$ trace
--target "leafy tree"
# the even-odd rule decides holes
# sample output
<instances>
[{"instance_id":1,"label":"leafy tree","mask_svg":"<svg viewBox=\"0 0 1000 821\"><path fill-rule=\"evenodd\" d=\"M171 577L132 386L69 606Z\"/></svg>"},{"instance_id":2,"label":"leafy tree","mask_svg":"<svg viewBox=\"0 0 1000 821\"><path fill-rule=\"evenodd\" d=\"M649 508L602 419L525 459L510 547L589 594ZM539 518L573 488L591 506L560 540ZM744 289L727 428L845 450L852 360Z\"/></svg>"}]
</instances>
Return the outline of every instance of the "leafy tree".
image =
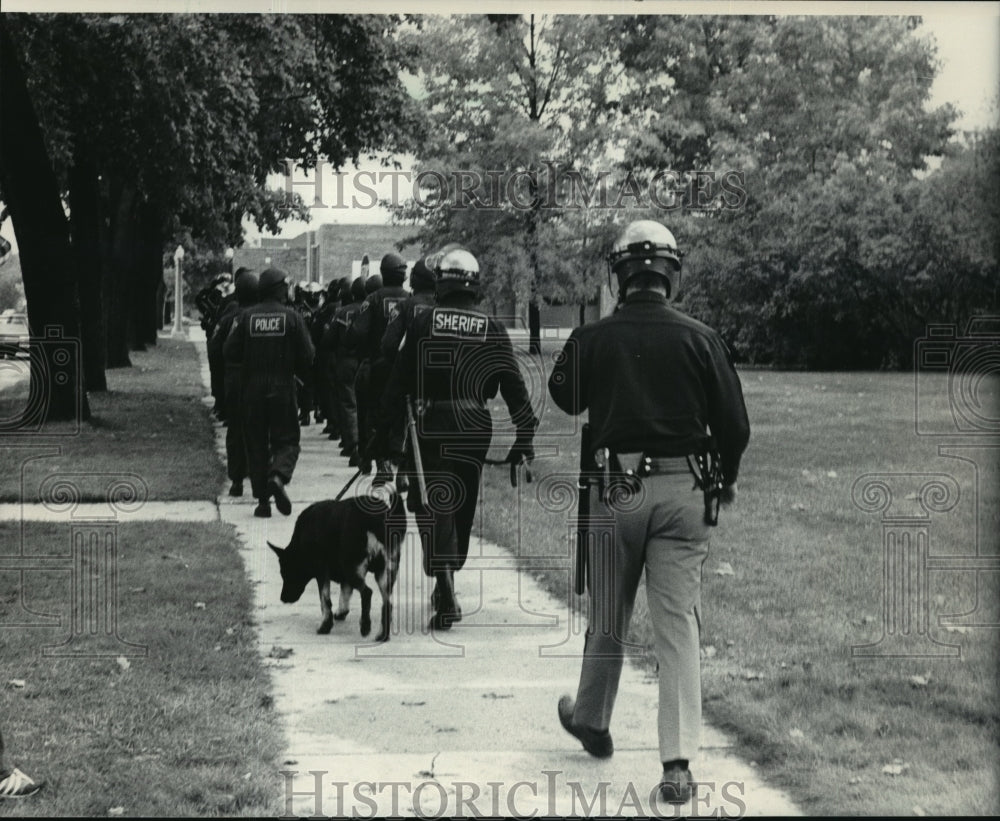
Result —
<instances>
[{"instance_id":1,"label":"leafy tree","mask_svg":"<svg viewBox=\"0 0 1000 821\"><path fill-rule=\"evenodd\" d=\"M491 272L491 297L528 301L531 348L538 351L541 298L584 302L593 296L601 280L590 261L590 248L579 239L583 221L570 232L566 213L549 186L565 186L565 172L600 170L615 140L613 95L621 74L608 33L608 21L597 17L517 15L425 19L418 37L423 52L418 64L424 95L420 101L430 125L418 153L417 170L442 172L447 189L439 192L439 179L429 177L425 200L438 206L428 212L413 204L397 210L400 218L419 217L425 221L419 237L427 247L458 239L477 253ZM592 236L605 231L611 215L585 217ZM455 172L494 173L479 184L467 186Z\"/></svg>"},{"instance_id":2,"label":"leafy tree","mask_svg":"<svg viewBox=\"0 0 1000 821\"><path fill-rule=\"evenodd\" d=\"M917 18L655 18L635 20L623 27L625 61L647 78L627 103L657 109L647 139L634 141L630 161L647 166L658 162L743 172L747 196L738 210L709 212L702 220L680 216L675 221L687 247L688 307L724 331L738 353L746 359L816 367L908 366L914 337L932 314L927 311L928 282L946 276L941 269L931 272L922 238L929 233L925 201L929 180L920 180L927 157L944 153L954 112L949 106L925 109L936 68L933 43L915 35ZM669 84L648 81L663 70L671 76Z\"/></svg>"},{"instance_id":3,"label":"leafy tree","mask_svg":"<svg viewBox=\"0 0 1000 821\"><path fill-rule=\"evenodd\" d=\"M336 166L378 149L394 149L414 131L405 109L406 95L397 75L409 56L392 37L398 18L355 15L82 15L7 15L26 60L32 93L38 102L48 154L53 158L63 194L68 194L85 309L84 348L89 354L88 382L95 390L103 386L104 350L109 365L128 365L128 348L155 342L164 250L186 236L200 247L221 249L240 243L244 214L273 231L286 217L308 214L301 200L266 190L267 175L283 168L287 158L307 167L322 155ZM267 59L261 59L261 44L267 42ZM400 116L383 116L395 106Z\"/></svg>"}]
</instances>

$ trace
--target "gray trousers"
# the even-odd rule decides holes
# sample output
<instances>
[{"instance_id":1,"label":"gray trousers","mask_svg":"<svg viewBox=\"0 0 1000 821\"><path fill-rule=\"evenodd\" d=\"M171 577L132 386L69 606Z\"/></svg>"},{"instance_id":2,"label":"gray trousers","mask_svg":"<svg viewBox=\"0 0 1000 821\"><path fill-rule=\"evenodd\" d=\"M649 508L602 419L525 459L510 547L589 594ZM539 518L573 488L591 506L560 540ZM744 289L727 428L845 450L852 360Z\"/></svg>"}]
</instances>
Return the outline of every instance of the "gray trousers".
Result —
<instances>
[{"instance_id":1,"label":"gray trousers","mask_svg":"<svg viewBox=\"0 0 1000 821\"><path fill-rule=\"evenodd\" d=\"M659 668L658 736L661 761L696 758L700 741L701 713L701 690L699 645L701 573L709 548L709 527L703 522L704 508L702 491L692 489L693 478L679 462L676 474L646 476L638 494L604 504L592 490L592 510L595 520L590 543L590 615L573 722L600 730L609 729L625 654L642 650L626 641L638 584L645 568L648 601Z\"/></svg>"}]
</instances>

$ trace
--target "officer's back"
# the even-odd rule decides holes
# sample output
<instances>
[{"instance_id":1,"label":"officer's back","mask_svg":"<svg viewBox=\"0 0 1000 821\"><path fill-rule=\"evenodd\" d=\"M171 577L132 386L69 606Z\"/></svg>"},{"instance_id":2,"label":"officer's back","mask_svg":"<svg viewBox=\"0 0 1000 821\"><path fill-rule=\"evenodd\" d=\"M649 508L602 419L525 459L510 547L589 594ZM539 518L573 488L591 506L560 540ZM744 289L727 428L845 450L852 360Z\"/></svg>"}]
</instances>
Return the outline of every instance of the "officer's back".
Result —
<instances>
[{"instance_id":1,"label":"officer's back","mask_svg":"<svg viewBox=\"0 0 1000 821\"><path fill-rule=\"evenodd\" d=\"M280 387L292 385L295 374L307 374L315 352L303 317L293 308L285 304L287 289L284 273L276 269L268 269L261 274L258 287L260 302L248 308L238 320L225 344L226 358L244 363L244 384Z\"/></svg>"}]
</instances>

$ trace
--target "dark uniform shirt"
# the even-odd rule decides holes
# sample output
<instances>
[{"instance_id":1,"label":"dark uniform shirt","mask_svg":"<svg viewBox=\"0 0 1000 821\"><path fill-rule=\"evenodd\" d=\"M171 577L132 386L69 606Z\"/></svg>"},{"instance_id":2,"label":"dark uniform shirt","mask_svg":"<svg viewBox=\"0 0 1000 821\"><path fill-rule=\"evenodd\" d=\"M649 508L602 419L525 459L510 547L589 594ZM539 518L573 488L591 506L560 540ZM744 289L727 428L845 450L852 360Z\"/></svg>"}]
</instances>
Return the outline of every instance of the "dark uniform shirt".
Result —
<instances>
[{"instance_id":1,"label":"dark uniform shirt","mask_svg":"<svg viewBox=\"0 0 1000 821\"><path fill-rule=\"evenodd\" d=\"M395 318L401 304L409 297L409 292L401 285L396 286L383 286L368 296L361 304L358 314L348 332L349 342L357 347L360 358L374 360L381 358L381 341L387 326Z\"/></svg>"},{"instance_id":2,"label":"dark uniform shirt","mask_svg":"<svg viewBox=\"0 0 1000 821\"><path fill-rule=\"evenodd\" d=\"M422 400L450 402L468 402L483 406L500 392L510 411L512 420L519 434L530 436L537 424L526 387L517 365L507 330L490 317L472 307L438 306L415 316L396 360L383 398L382 418L385 422L399 417L406 393Z\"/></svg>"},{"instance_id":3,"label":"dark uniform shirt","mask_svg":"<svg viewBox=\"0 0 1000 821\"><path fill-rule=\"evenodd\" d=\"M303 317L293 308L274 301L267 301L249 307L239 316L224 344L224 353L227 361L242 363L244 383L277 387L291 385L296 374L303 378L307 378L314 356L314 349Z\"/></svg>"},{"instance_id":4,"label":"dark uniform shirt","mask_svg":"<svg viewBox=\"0 0 1000 821\"><path fill-rule=\"evenodd\" d=\"M383 358L390 362L394 360L405 336L412 324L414 317L433 308L436 303L436 297L434 291L416 291L399 305L397 314L389 323L382 337L381 350Z\"/></svg>"},{"instance_id":5,"label":"dark uniform shirt","mask_svg":"<svg viewBox=\"0 0 1000 821\"><path fill-rule=\"evenodd\" d=\"M727 347L715 331L670 306L662 295L646 291L630 294L618 313L574 330L549 379L549 393L561 410L574 415L588 409L593 449L608 448L617 453L644 453L660 457L682 456L700 451L709 430L719 451L724 483L736 482L740 460L749 438L749 424L741 386Z\"/></svg>"},{"instance_id":6,"label":"dark uniform shirt","mask_svg":"<svg viewBox=\"0 0 1000 821\"><path fill-rule=\"evenodd\" d=\"M360 308L360 303L352 302L341 306L334 314L324 333L322 345L324 349L334 353L339 357L355 357L357 353L356 348L349 339L348 333L355 318Z\"/></svg>"}]
</instances>

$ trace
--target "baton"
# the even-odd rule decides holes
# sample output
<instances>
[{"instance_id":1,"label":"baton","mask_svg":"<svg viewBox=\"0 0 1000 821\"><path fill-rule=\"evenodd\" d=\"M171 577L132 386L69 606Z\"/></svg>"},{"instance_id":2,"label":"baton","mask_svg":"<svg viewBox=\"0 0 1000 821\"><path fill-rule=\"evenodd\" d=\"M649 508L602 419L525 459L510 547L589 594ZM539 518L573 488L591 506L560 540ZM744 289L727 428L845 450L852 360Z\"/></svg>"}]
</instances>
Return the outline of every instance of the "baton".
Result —
<instances>
[{"instance_id":1,"label":"baton","mask_svg":"<svg viewBox=\"0 0 1000 821\"><path fill-rule=\"evenodd\" d=\"M426 510L429 504L426 483L415 420L409 395L406 395L407 429L409 433L409 440L414 459L414 465L422 507Z\"/></svg>"}]
</instances>

